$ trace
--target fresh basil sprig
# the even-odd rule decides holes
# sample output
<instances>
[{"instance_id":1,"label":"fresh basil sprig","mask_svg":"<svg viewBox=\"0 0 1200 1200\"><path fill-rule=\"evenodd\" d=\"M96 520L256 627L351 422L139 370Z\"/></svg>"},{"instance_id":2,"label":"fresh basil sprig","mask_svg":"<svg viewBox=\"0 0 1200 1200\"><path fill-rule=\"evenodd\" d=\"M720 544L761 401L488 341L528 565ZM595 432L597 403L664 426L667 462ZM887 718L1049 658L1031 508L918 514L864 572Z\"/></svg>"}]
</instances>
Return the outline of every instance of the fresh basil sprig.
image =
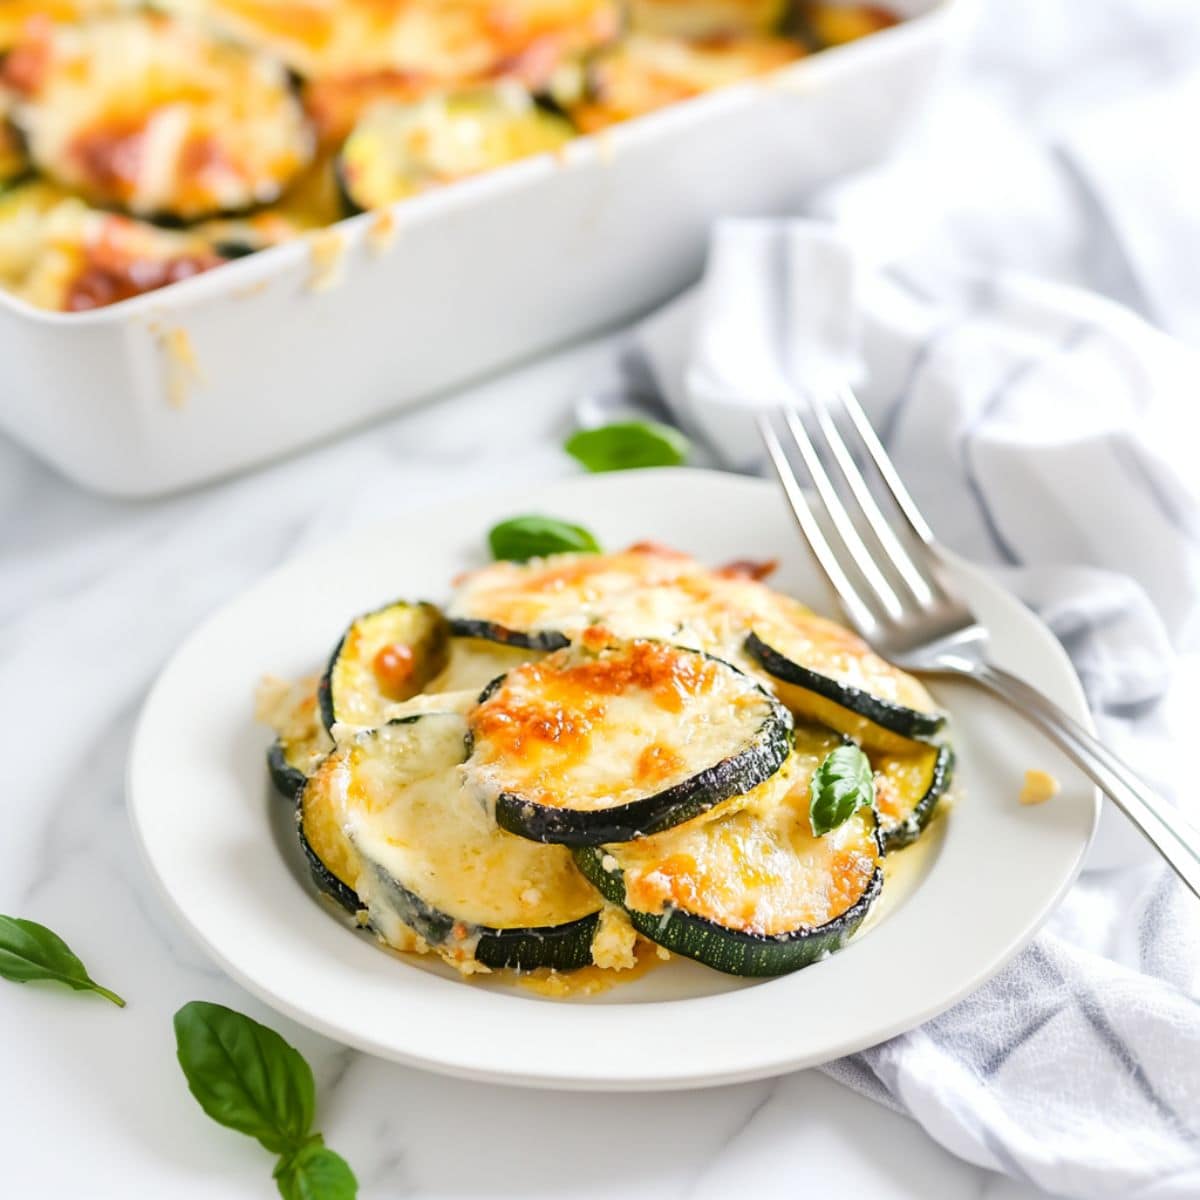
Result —
<instances>
[{"instance_id":1,"label":"fresh basil sprig","mask_svg":"<svg viewBox=\"0 0 1200 1200\"><path fill-rule=\"evenodd\" d=\"M872 769L868 758L856 744L844 744L838 746L826 756L815 771L810 784L810 822L815 836L822 836L849 819L858 809L874 804L874 785Z\"/></svg>"},{"instance_id":2,"label":"fresh basil sprig","mask_svg":"<svg viewBox=\"0 0 1200 1200\"><path fill-rule=\"evenodd\" d=\"M285 1200L354 1200L357 1195L357 1181L345 1160L322 1144L318 1134L292 1155L281 1159L274 1172L277 1187Z\"/></svg>"},{"instance_id":3,"label":"fresh basil sprig","mask_svg":"<svg viewBox=\"0 0 1200 1200\"><path fill-rule=\"evenodd\" d=\"M511 518L498 524L491 529L488 536L490 549L495 559L523 562L531 558L566 552L599 552L600 547L593 535L583 527L541 515L526 515Z\"/></svg>"},{"instance_id":4,"label":"fresh basil sprig","mask_svg":"<svg viewBox=\"0 0 1200 1200\"><path fill-rule=\"evenodd\" d=\"M174 1016L178 1058L191 1092L206 1114L220 1124L258 1140L267 1150L280 1156L273 1176L284 1200L354 1200L358 1183L345 1160L324 1146L321 1134L310 1131L315 1113L315 1089L312 1071L304 1057L275 1031L234 1010L209 1002L193 1001L183 1006Z\"/></svg>"},{"instance_id":5,"label":"fresh basil sprig","mask_svg":"<svg viewBox=\"0 0 1200 1200\"><path fill-rule=\"evenodd\" d=\"M0 915L0 977L16 982L43 980L60 982L75 990L96 992L119 1007L125 1007L125 1002L121 997L92 980L82 962L59 936L47 927L29 920Z\"/></svg>"},{"instance_id":6,"label":"fresh basil sprig","mask_svg":"<svg viewBox=\"0 0 1200 1200\"><path fill-rule=\"evenodd\" d=\"M580 462L588 471L595 472L679 465L686 461L691 449L688 439L676 429L656 422L642 421L626 421L577 432L568 439L564 446L565 451Z\"/></svg>"}]
</instances>

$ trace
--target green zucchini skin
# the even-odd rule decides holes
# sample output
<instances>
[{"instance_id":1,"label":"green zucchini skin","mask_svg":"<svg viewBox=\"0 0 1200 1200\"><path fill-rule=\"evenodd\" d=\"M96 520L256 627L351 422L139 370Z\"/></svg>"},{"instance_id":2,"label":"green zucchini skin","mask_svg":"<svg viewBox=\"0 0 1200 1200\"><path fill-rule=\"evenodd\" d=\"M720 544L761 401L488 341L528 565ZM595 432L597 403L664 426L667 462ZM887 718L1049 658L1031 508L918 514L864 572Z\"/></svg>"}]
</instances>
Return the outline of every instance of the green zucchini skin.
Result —
<instances>
[{"instance_id":1,"label":"green zucchini skin","mask_svg":"<svg viewBox=\"0 0 1200 1200\"><path fill-rule=\"evenodd\" d=\"M794 730L790 712L769 695L770 711L750 745L680 783L657 794L610 809L582 810L545 806L510 792L500 792L495 801L495 820L502 829L534 841L578 847L591 847L617 842L629 841L674 827L710 809L725 800L748 792L776 774L792 750ZM505 676L493 680L482 692L478 703L483 704L500 688Z\"/></svg>"},{"instance_id":2,"label":"green zucchini skin","mask_svg":"<svg viewBox=\"0 0 1200 1200\"><path fill-rule=\"evenodd\" d=\"M907 817L899 821L891 822L884 816L880 816L880 835L884 855L914 843L919 838L929 823L940 801L948 790L952 781L956 759L953 749L948 745L942 745L939 749L931 770L927 787L918 803Z\"/></svg>"},{"instance_id":3,"label":"green zucchini skin","mask_svg":"<svg viewBox=\"0 0 1200 1200\"><path fill-rule=\"evenodd\" d=\"M739 977L773 977L791 973L841 949L866 916L883 887L882 868L876 868L861 898L842 915L818 928L770 936L732 929L672 906L662 914L641 913L627 906L623 872L618 868L607 872L602 865L606 851L599 846L575 849L574 858L581 872L608 900L624 909L637 932L667 949L722 972Z\"/></svg>"},{"instance_id":4,"label":"green zucchini skin","mask_svg":"<svg viewBox=\"0 0 1200 1200\"><path fill-rule=\"evenodd\" d=\"M660 793L613 809L592 811L574 810L544 806L511 793L501 793L496 800L495 819L502 829L535 841L579 847L593 847L609 843L633 840L672 828L708 810L727 799L747 793L771 777L785 762L792 744L792 727L775 717L764 724L752 746Z\"/></svg>"},{"instance_id":5,"label":"green zucchini skin","mask_svg":"<svg viewBox=\"0 0 1200 1200\"><path fill-rule=\"evenodd\" d=\"M330 871L313 848L307 838L304 830L302 805L298 801L296 811L296 820L298 839L308 864L312 880L319 892L326 896L352 916L356 916L364 908L356 892Z\"/></svg>"},{"instance_id":6,"label":"green zucchini skin","mask_svg":"<svg viewBox=\"0 0 1200 1200\"><path fill-rule=\"evenodd\" d=\"M599 919L599 910L580 919L555 926L498 929L484 926L465 926L466 937L478 937L474 957L478 962L493 969L531 970L539 967L568 972L592 963L592 942ZM405 923L434 947L449 942L456 923L455 918L433 907L384 872L378 875L386 886L395 909ZM366 911L355 891L332 874L312 848L304 834L302 823L298 821L299 839L316 888L354 918ZM359 926L371 931L370 922Z\"/></svg>"},{"instance_id":7,"label":"green zucchini skin","mask_svg":"<svg viewBox=\"0 0 1200 1200\"><path fill-rule=\"evenodd\" d=\"M550 652L568 647L570 639L558 631L525 632L513 630L492 621L452 617L448 619L452 636L476 638L505 645L533 650Z\"/></svg>"},{"instance_id":8,"label":"green zucchini skin","mask_svg":"<svg viewBox=\"0 0 1200 1200\"><path fill-rule=\"evenodd\" d=\"M437 908L406 887L376 863L366 863L387 891L389 902L399 919L436 949L457 941L475 941L474 960L488 967L527 970L543 967L566 972L592 963L592 940L598 926L601 904L598 896L596 911L575 920L552 926L499 928L463 922ZM297 835L316 889L355 919L360 928L377 932L366 918L366 907L354 889L337 877L325 864L306 837L303 818L303 781L296 809ZM416 724L427 717L445 714L416 714L389 720L388 725Z\"/></svg>"},{"instance_id":9,"label":"green zucchini skin","mask_svg":"<svg viewBox=\"0 0 1200 1200\"><path fill-rule=\"evenodd\" d=\"M342 215L347 218L358 215L369 210L365 209L354 199L347 175L345 165L340 154L335 159L333 166L333 173L337 199Z\"/></svg>"},{"instance_id":10,"label":"green zucchini skin","mask_svg":"<svg viewBox=\"0 0 1200 1200\"><path fill-rule=\"evenodd\" d=\"M303 772L288 761L282 739L276 738L269 748L267 754L268 771L273 785L283 798L297 802L308 777Z\"/></svg>"},{"instance_id":11,"label":"green zucchini skin","mask_svg":"<svg viewBox=\"0 0 1200 1200\"><path fill-rule=\"evenodd\" d=\"M744 643L745 652L769 675L786 683L814 693L891 732L912 740L922 740L934 736L944 725L944 717L937 713L922 712L894 702L876 697L865 691L808 669L779 653L751 632Z\"/></svg>"},{"instance_id":12,"label":"green zucchini skin","mask_svg":"<svg viewBox=\"0 0 1200 1200\"><path fill-rule=\"evenodd\" d=\"M546 967L561 971L577 969L592 962L591 943L600 917L598 911L582 918L558 926L499 929L468 924L462 927L466 939L477 938L474 958L490 968L511 968L520 970ZM443 945L452 941L457 919L431 906L387 873L377 869L377 876L387 889L392 906L403 922L433 946Z\"/></svg>"},{"instance_id":13,"label":"green zucchini skin","mask_svg":"<svg viewBox=\"0 0 1200 1200\"><path fill-rule=\"evenodd\" d=\"M347 641L357 627L391 616L413 616L428 622L427 644L422 647L426 659L414 668L414 678L420 682L417 690L442 667L446 656L449 633L447 622L437 607L427 602L396 601L358 616L344 632L331 654L326 668L318 684L318 703L322 722L330 733L339 719L339 699L335 674L346 648Z\"/></svg>"}]
</instances>

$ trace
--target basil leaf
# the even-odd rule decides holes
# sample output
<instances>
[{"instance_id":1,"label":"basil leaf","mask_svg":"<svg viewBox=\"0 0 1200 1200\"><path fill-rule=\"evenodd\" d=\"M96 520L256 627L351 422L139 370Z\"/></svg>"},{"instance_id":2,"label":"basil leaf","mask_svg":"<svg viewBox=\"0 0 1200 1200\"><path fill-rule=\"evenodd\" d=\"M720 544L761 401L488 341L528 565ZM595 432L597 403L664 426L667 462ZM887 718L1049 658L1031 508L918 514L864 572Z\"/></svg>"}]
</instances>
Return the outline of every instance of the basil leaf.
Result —
<instances>
[{"instance_id":1,"label":"basil leaf","mask_svg":"<svg viewBox=\"0 0 1200 1200\"><path fill-rule=\"evenodd\" d=\"M30 920L0 915L0 976L14 982L45 980L61 982L75 990L96 992L119 1007L125 1007L125 1000L92 980L82 962L61 938L48 928Z\"/></svg>"},{"instance_id":2,"label":"basil leaf","mask_svg":"<svg viewBox=\"0 0 1200 1200\"><path fill-rule=\"evenodd\" d=\"M357 1180L347 1163L338 1155L324 1146L318 1136L292 1154L281 1158L274 1174L279 1191L284 1200L354 1200L357 1195Z\"/></svg>"},{"instance_id":3,"label":"basil leaf","mask_svg":"<svg viewBox=\"0 0 1200 1200\"><path fill-rule=\"evenodd\" d=\"M810 786L810 820L814 835L821 836L842 824L860 808L874 804L874 786L872 770L868 758L857 745L844 744L837 747L826 756L814 773Z\"/></svg>"},{"instance_id":4,"label":"basil leaf","mask_svg":"<svg viewBox=\"0 0 1200 1200\"><path fill-rule=\"evenodd\" d=\"M498 524L491 529L488 536L490 548L495 559L522 562L534 557L566 552L599 552L600 547L593 535L583 527L540 515L527 515L511 518Z\"/></svg>"},{"instance_id":5,"label":"basil leaf","mask_svg":"<svg viewBox=\"0 0 1200 1200\"><path fill-rule=\"evenodd\" d=\"M691 449L688 439L674 428L657 422L629 421L577 432L568 439L564 447L565 451L580 462L588 471L595 472L678 465L686 461Z\"/></svg>"},{"instance_id":6,"label":"basil leaf","mask_svg":"<svg viewBox=\"0 0 1200 1200\"><path fill-rule=\"evenodd\" d=\"M313 1076L306 1059L275 1031L234 1010L212 1003L193 1001L183 1006L174 1016L178 1058L191 1092L206 1114L220 1124L257 1139L267 1150L282 1154L295 1152L305 1144L314 1118L315 1096Z\"/></svg>"}]
</instances>

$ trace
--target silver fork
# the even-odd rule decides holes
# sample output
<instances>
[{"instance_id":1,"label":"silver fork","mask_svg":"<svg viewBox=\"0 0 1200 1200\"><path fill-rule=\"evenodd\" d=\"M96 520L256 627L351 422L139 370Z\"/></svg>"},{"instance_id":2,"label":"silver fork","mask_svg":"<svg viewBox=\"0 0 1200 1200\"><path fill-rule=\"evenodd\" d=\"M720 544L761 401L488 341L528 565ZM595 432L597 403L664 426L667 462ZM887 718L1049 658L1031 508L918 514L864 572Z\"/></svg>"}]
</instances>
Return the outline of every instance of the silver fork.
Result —
<instances>
[{"instance_id":1,"label":"silver fork","mask_svg":"<svg viewBox=\"0 0 1200 1200\"><path fill-rule=\"evenodd\" d=\"M1086 730L1033 687L988 661L988 633L947 581L938 545L851 390L847 386L809 399L804 409L762 412L757 419L766 449L799 525L850 620L862 637L884 656L909 671L967 677L1009 703L1051 739L1119 806L1195 893L1200 897L1200 833L1193 831L1190 840L1180 831L1187 827L1176 812L1141 781L1130 768ZM886 518L850 447L872 465L894 519Z\"/></svg>"}]
</instances>

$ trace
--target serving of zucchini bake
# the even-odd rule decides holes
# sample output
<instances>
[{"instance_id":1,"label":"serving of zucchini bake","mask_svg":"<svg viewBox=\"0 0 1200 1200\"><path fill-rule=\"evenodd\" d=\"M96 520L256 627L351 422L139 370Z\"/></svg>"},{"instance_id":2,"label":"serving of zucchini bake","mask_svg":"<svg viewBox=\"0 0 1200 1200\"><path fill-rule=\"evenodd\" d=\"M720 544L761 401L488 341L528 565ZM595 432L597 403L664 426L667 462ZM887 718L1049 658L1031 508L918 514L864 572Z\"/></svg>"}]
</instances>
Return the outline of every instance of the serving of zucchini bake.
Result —
<instances>
[{"instance_id":1,"label":"serving of zucchini bake","mask_svg":"<svg viewBox=\"0 0 1200 1200\"><path fill-rule=\"evenodd\" d=\"M942 716L921 684L873 654L856 636L766 585L759 564L737 563L715 570L657 544L639 544L626 551L497 562L462 577L448 606L399 600L357 618L347 628L319 679L264 682L259 713L278 733L267 760L274 785L295 808L299 840L317 888L389 948L439 956L462 971L629 971L647 945L740 977L784 975L841 948L866 917L885 887L884 857L919 839L948 789L953 763Z\"/></svg>"},{"instance_id":2,"label":"serving of zucchini bake","mask_svg":"<svg viewBox=\"0 0 1200 1200\"><path fill-rule=\"evenodd\" d=\"M0 287L40 308L77 313L128 299L324 226L528 156L560 150L569 141L724 85L764 75L819 49L855 39L894 23L895 17L877 5L785 0L7 0L0 7Z\"/></svg>"}]
</instances>

